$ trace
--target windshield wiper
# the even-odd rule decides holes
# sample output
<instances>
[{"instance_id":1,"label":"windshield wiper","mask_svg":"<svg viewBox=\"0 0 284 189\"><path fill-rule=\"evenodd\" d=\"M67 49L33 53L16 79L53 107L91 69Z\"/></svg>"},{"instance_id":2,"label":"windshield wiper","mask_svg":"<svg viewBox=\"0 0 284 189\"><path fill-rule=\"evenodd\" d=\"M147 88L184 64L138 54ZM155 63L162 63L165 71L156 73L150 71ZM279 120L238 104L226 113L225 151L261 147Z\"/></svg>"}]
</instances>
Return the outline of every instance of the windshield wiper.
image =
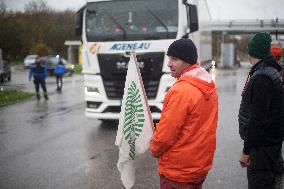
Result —
<instances>
[{"instance_id":1,"label":"windshield wiper","mask_svg":"<svg viewBox=\"0 0 284 189\"><path fill-rule=\"evenodd\" d=\"M158 16L147 7L146 6L147 11L162 25L165 29L167 34L167 38L169 38L169 29L168 28Z\"/></svg>"},{"instance_id":2,"label":"windshield wiper","mask_svg":"<svg viewBox=\"0 0 284 189\"><path fill-rule=\"evenodd\" d=\"M122 31L123 33L123 39L126 40L127 40L127 36L125 28L112 16L107 12L106 11L106 15L116 24L117 24Z\"/></svg>"}]
</instances>

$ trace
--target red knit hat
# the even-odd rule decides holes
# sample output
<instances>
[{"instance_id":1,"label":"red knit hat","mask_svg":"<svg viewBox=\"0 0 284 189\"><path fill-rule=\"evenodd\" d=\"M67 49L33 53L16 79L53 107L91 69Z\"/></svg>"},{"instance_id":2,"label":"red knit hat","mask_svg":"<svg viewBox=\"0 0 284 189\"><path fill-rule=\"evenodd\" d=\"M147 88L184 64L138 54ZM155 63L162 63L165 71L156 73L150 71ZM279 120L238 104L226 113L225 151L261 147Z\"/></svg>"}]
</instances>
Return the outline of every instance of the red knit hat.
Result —
<instances>
[{"instance_id":1,"label":"red knit hat","mask_svg":"<svg viewBox=\"0 0 284 189\"><path fill-rule=\"evenodd\" d=\"M282 55L282 50L281 46L277 45L273 45L271 48L271 55L275 57L281 57Z\"/></svg>"}]
</instances>

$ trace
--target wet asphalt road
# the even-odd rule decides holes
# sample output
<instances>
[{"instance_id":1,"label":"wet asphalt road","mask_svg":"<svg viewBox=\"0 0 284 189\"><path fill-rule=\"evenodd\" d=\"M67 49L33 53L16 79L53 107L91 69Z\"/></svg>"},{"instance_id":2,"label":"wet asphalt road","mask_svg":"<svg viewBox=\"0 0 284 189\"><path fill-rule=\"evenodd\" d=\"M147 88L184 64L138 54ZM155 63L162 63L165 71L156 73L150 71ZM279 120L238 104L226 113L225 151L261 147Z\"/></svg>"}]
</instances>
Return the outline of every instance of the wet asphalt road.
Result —
<instances>
[{"instance_id":1,"label":"wet asphalt road","mask_svg":"<svg viewBox=\"0 0 284 189\"><path fill-rule=\"evenodd\" d=\"M0 189L102 189L122 189L119 172L117 171L116 164L118 157L118 149L114 144L117 126L109 124L102 125L100 121L87 119L84 115L83 75L75 75L71 77L64 77L64 86L61 94L55 92L55 78L51 77L47 79L47 85L50 101L42 100L38 102L33 98L24 102L0 108ZM238 69L230 70L216 70L212 72L216 80L219 97L219 120L217 134L217 147L213 167L204 184L204 189L243 189L247 188L246 174L245 169L240 168L238 161L242 148L242 142L239 137L238 130L237 118L242 89L249 69L246 65ZM159 180L156 170L156 161L149 152L138 158L136 170L136 180L135 189L152 189L159 188ZM33 91L33 84L27 80L27 70L14 69L12 73L12 82L8 84L10 88L16 88L26 91Z\"/></svg>"}]
</instances>

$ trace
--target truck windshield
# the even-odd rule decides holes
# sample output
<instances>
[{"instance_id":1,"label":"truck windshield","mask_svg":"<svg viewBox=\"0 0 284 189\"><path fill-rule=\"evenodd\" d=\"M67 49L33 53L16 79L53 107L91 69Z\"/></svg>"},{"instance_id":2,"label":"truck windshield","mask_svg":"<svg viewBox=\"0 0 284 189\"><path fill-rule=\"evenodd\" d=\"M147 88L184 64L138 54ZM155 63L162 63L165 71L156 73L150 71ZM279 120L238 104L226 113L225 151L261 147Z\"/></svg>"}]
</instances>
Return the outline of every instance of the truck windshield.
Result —
<instances>
[{"instance_id":1,"label":"truck windshield","mask_svg":"<svg viewBox=\"0 0 284 189\"><path fill-rule=\"evenodd\" d=\"M178 1L172 0L118 0L114 1L107 1L88 3L86 13L86 34L87 40L91 42L106 41L124 41L147 40L169 39L173 39L176 37L178 24Z\"/></svg>"}]
</instances>

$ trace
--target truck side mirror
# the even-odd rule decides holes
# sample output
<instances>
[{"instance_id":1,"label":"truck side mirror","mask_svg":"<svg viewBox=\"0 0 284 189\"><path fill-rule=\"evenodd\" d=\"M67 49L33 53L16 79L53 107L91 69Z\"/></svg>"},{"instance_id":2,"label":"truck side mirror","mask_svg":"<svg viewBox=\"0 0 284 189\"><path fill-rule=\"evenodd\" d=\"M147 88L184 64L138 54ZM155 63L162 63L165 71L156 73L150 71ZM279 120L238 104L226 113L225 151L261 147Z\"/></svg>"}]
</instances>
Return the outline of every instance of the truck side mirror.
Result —
<instances>
[{"instance_id":1,"label":"truck side mirror","mask_svg":"<svg viewBox=\"0 0 284 189\"><path fill-rule=\"evenodd\" d=\"M198 17L197 6L192 4L187 4L186 2L187 12L188 22L188 26L190 30L190 33L192 33L196 31L198 31L199 27L198 21Z\"/></svg>"},{"instance_id":2,"label":"truck side mirror","mask_svg":"<svg viewBox=\"0 0 284 189\"><path fill-rule=\"evenodd\" d=\"M82 34L83 19L84 9L85 11L85 6L83 7L76 13L75 22L75 33L77 36L81 36Z\"/></svg>"}]
</instances>

